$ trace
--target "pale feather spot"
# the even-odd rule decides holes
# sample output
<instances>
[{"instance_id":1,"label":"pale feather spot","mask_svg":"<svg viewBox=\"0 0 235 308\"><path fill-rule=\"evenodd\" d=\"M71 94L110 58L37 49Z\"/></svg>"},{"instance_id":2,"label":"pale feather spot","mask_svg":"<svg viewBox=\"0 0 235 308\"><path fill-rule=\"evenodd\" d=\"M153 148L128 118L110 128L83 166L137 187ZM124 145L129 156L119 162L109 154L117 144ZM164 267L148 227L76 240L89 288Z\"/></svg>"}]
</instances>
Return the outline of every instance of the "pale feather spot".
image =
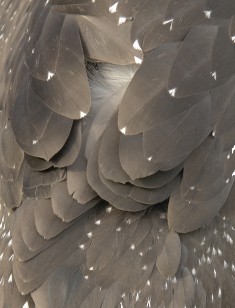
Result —
<instances>
[{"instance_id":1,"label":"pale feather spot","mask_svg":"<svg viewBox=\"0 0 235 308\"><path fill-rule=\"evenodd\" d=\"M109 7L109 11L111 14L116 13L117 10L118 2L114 3L113 5Z\"/></svg>"},{"instance_id":2,"label":"pale feather spot","mask_svg":"<svg viewBox=\"0 0 235 308\"><path fill-rule=\"evenodd\" d=\"M134 56L135 63L137 64L141 64L143 60L138 57Z\"/></svg>"},{"instance_id":3,"label":"pale feather spot","mask_svg":"<svg viewBox=\"0 0 235 308\"><path fill-rule=\"evenodd\" d=\"M206 17L206 18L210 19L212 11L203 11Z\"/></svg>"},{"instance_id":4,"label":"pale feather spot","mask_svg":"<svg viewBox=\"0 0 235 308\"><path fill-rule=\"evenodd\" d=\"M142 50L139 44L139 42L140 41L136 40L135 41L133 44L133 48L137 50Z\"/></svg>"},{"instance_id":5,"label":"pale feather spot","mask_svg":"<svg viewBox=\"0 0 235 308\"><path fill-rule=\"evenodd\" d=\"M12 276L12 275L11 273L8 279L8 283L11 283L13 281Z\"/></svg>"},{"instance_id":6,"label":"pale feather spot","mask_svg":"<svg viewBox=\"0 0 235 308\"><path fill-rule=\"evenodd\" d=\"M130 247L131 250L134 250L135 249L135 245L133 243Z\"/></svg>"},{"instance_id":7,"label":"pale feather spot","mask_svg":"<svg viewBox=\"0 0 235 308\"><path fill-rule=\"evenodd\" d=\"M81 111L80 112L80 119L85 117L85 116L88 114Z\"/></svg>"},{"instance_id":8,"label":"pale feather spot","mask_svg":"<svg viewBox=\"0 0 235 308\"><path fill-rule=\"evenodd\" d=\"M118 25L124 24L127 20L127 18L125 17L119 17Z\"/></svg>"},{"instance_id":9,"label":"pale feather spot","mask_svg":"<svg viewBox=\"0 0 235 308\"><path fill-rule=\"evenodd\" d=\"M86 234L88 235L87 236L88 238L92 238L93 234L94 233L90 232Z\"/></svg>"},{"instance_id":10,"label":"pale feather spot","mask_svg":"<svg viewBox=\"0 0 235 308\"><path fill-rule=\"evenodd\" d=\"M47 77L47 81L48 81L53 78L53 77L55 74L49 71L48 72Z\"/></svg>"},{"instance_id":11,"label":"pale feather spot","mask_svg":"<svg viewBox=\"0 0 235 308\"><path fill-rule=\"evenodd\" d=\"M112 209L112 207L107 207L106 210L107 213L111 213Z\"/></svg>"},{"instance_id":12,"label":"pale feather spot","mask_svg":"<svg viewBox=\"0 0 235 308\"><path fill-rule=\"evenodd\" d=\"M210 72L210 74L214 79L215 81L217 78L217 74L215 70L214 72Z\"/></svg>"},{"instance_id":13,"label":"pale feather spot","mask_svg":"<svg viewBox=\"0 0 235 308\"><path fill-rule=\"evenodd\" d=\"M174 89L171 89L167 92L171 95L170 96L174 97L176 92L176 88L172 88Z\"/></svg>"},{"instance_id":14,"label":"pale feather spot","mask_svg":"<svg viewBox=\"0 0 235 308\"><path fill-rule=\"evenodd\" d=\"M125 135L126 133L126 127L125 127L121 129L120 128L120 132Z\"/></svg>"}]
</instances>

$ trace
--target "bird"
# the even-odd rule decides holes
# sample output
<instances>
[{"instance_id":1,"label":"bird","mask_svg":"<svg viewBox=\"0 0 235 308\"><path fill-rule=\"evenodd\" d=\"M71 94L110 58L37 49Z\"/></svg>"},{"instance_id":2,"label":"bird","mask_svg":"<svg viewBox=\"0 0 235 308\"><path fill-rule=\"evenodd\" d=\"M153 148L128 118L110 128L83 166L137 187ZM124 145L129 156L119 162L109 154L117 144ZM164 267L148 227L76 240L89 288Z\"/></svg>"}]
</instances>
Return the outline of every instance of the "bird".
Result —
<instances>
[{"instance_id":1,"label":"bird","mask_svg":"<svg viewBox=\"0 0 235 308\"><path fill-rule=\"evenodd\" d=\"M181 308L234 307L235 299L235 36L235 2L230 0L55 0L0 0L0 257L0 307L5 308L133 308Z\"/></svg>"}]
</instances>

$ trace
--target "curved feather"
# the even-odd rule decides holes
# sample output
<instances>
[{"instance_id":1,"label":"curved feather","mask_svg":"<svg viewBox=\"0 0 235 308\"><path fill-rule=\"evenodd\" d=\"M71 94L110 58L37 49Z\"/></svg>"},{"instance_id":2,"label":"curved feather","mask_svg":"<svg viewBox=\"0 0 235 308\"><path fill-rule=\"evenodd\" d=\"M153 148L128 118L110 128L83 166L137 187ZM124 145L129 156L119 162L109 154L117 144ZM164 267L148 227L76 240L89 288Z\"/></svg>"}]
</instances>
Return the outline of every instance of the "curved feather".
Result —
<instances>
[{"instance_id":1,"label":"curved feather","mask_svg":"<svg viewBox=\"0 0 235 308\"><path fill-rule=\"evenodd\" d=\"M31 77L31 82L34 92L40 97L44 104L54 111L71 119L79 119L88 113L90 106L90 95L84 60L83 52L76 17L71 15L67 17L66 15L60 35L60 40L57 44L59 49L56 65L54 72L48 71L48 76L46 81L44 81ZM74 99L78 95L80 99Z\"/></svg>"},{"instance_id":2,"label":"curved feather","mask_svg":"<svg viewBox=\"0 0 235 308\"><path fill-rule=\"evenodd\" d=\"M200 25L193 27L185 39L172 67L169 78L168 89L175 89L174 94L177 97L182 97L204 92L219 85L228 80L234 72L234 67L232 60L235 49L228 35L227 24L223 23L222 25L217 24L211 25ZM221 57L221 49L223 45L223 52ZM197 64L199 65L195 66L195 59ZM181 72L180 67L184 68Z\"/></svg>"},{"instance_id":3,"label":"curved feather","mask_svg":"<svg viewBox=\"0 0 235 308\"><path fill-rule=\"evenodd\" d=\"M141 66L131 81L124 95L121 103L119 108L118 121L118 125L120 130L124 128L126 129L126 134L129 134L129 125L135 116L137 112L144 109L147 103L154 98L166 85L170 69L178 50L180 44L174 43L168 43L170 44L165 44L156 49L155 49L148 53L146 55ZM152 66L153 61L156 65Z\"/></svg>"},{"instance_id":4,"label":"curved feather","mask_svg":"<svg viewBox=\"0 0 235 308\"><path fill-rule=\"evenodd\" d=\"M94 16L89 16L81 15L76 18L78 22L84 49L84 55L88 58L94 61L99 61L122 65L131 64L135 63L134 57L136 56L140 58L141 53L133 48L131 43L130 36L130 29L131 25L127 23L123 24L119 26L117 19L113 19L105 17L101 19Z\"/></svg>"}]
</instances>

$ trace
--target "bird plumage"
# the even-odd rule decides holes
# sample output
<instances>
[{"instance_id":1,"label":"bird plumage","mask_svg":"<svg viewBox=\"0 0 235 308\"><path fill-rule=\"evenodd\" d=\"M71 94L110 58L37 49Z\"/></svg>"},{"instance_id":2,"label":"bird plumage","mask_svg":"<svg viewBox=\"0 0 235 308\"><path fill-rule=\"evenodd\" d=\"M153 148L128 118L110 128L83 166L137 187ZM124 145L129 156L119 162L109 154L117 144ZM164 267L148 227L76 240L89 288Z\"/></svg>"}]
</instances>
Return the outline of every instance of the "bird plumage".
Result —
<instances>
[{"instance_id":1,"label":"bird plumage","mask_svg":"<svg viewBox=\"0 0 235 308\"><path fill-rule=\"evenodd\" d=\"M0 307L24 308L33 307L103 307L233 307L235 300L234 290L235 270L235 166L234 85L235 63L234 26L235 6L232 0L218 1L202 0L196 1L152 0L59 0L21 1L1 0L0 7L0 202Z\"/></svg>"}]
</instances>

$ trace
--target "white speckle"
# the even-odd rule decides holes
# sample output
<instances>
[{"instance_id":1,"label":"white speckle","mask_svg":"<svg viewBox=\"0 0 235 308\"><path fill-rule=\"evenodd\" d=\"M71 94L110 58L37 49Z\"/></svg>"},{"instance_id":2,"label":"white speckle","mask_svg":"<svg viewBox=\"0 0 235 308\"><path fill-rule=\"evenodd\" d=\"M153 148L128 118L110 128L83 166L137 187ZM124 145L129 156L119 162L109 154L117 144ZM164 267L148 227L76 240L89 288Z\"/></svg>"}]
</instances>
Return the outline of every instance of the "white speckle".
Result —
<instances>
[{"instance_id":1,"label":"white speckle","mask_svg":"<svg viewBox=\"0 0 235 308\"><path fill-rule=\"evenodd\" d=\"M124 293L120 296L123 298L125 298L126 294Z\"/></svg>"},{"instance_id":2,"label":"white speckle","mask_svg":"<svg viewBox=\"0 0 235 308\"><path fill-rule=\"evenodd\" d=\"M32 54L34 54L35 50L35 48L32 49Z\"/></svg>"},{"instance_id":3,"label":"white speckle","mask_svg":"<svg viewBox=\"0 0 235 308\"><path fill-rule=\"evenodd\" d=\"M231 39L234 43L235 41L235 36L232 36Z\"/></svg>"},{"instance_id":4,"label":"white speckle","mask_svg":"<svg viewBox=\"0 0 235 308\"><path fill-rule=\"evenodd\" d=\"M202 263L205 263L206 259L203 253L201 260Z\"/></svg>"},{"instance_id":5,"label":"white speckle","mask_svg":"<svg viewBox=\"0 0 235 308\"><path fill-rule=\"evenodd\" d=\"M150 286L151 285L150 280L148 280L146 285Z\"/></svg>"},{"instance_id":6,"label":"white speckle","mask_svg":"<svg viewBox=\"0 0 235 308\"><path fill-rule=\"evenodd\" d=\"M126 127L125 127L121 129L120 128L121 133L125 135L126 131Z\"/></svg>"},{"instance_id":7,"label":"white speckle","mask_svg":"<svg viewBox=\"0 0 235 308\"><path fill-rule=\"evenodd\" d=\"M152 156L151 156L146 159L149 161L153 160L152 159Z\"/></svg>"},{"instance_id":8,"label":"white speckle","mask_svg":"<svg viewBox=\"0 0 235 308\"><path fill-rule=\"evenodd\" d=\"M109 11L111 14L116 13L118 4L118 2L116 2L116 3L109 7Z\"/></svg>"},{"instance_id":9,"label":"white speckle","mask_svg":"<svg viewBox=\"0 0 235 308\"><path fill-rule=\"evenodd\" d=\"M87 237L90 238L92 238L93 233L92 232L88 232L90 233L87 233Z\"/></svg>"},{"instance_id":10,"label":"white speckle","mask_svg":"<svg viewBox=\"0 0 235 308\"><path fill-rule=\"evenodd\" d=\"M213 11L203 11L206 17L206 18L210 19L211 15L211 12Z\"/></svg>"},{"instance_id":11,"label":"white speckle","mask_svg":"<svg viewBox=\"0 0 235 308\"><path fill-rule=\"evenodd\" d=\"M107 213L111 213L112 209L112 207L107 207L106 210Z\"/></svg>"},{"instance_id":12,"label":"white speckle","mask_svg":"<svg viewBox=\"0 0 235 308\"><path fill-rule=\"evenodd\" d=\"M95 269L92 267L90 267L89 270L92 271Z\"/></svg>"},{"instance_id":13,"label":"white speckle","mask_svg":"<svg viewBox=\"0 0 235 308\"><path fill-rule=\"evenodd\" d=\"M170 19L165 21L162 23L164 25L172 22L173 20L174 19Z\"/></svg>"},{"instance_id":14,"label":"white speckle","mask_svg":"<svg viewBox=\"0 0 235 308\"><path fill-rule=\"evenodd\" d=\"M95 223L96 225L100 225L101 224L101 220L97 220Z\"/></svg>"},{"instance_id":15,"label":"white speckle","mask_svg":"<svg viewBox=\"0 0 235 308\"><path fill-rule=\"evenodd\" d=\"M7 238L9 238L11 233L10 234L10 230L6 235Z\"/></svg>"},{"instance_id":16,"label":"white speckle","mask_svg":"<svg viewBox=\"0 0 235 308\"><path fill-rule=\"evenodd\" d=\"M229 158L231 157L229 153L227 156L227 159L231 159Z\"/></svg>"},{"instance_id":17,"label":"white speckle","mask_svg":"<svg viewBox=\"0 0 235 308\"><path fill-rule=\"evenodd\" d=\"M190 189L190 190L194 190L195 188L195 186L191 186Z\"/></svg>"},{"instance_id":18,"label":"white speckle","mask_svg":"<svg viewBox=\"0 0 235 308\"><path fill-rule=\"evenodd\" d=\"M209 254L211 249L210 248L209 246L206 252L208 254Z\"/></svg>"},{"instance_id":19,"label":"white speckle","mask_svg":"<svg viewBox=\"0 0 235 308\"><path fill-rule=\"evenodd\" d=\"M167 92L171 95L169 96L175 97L176 89L177 88L172 88L174 89L171 89Z\"/></svg>"},{"instance_id":20,"label":"white speckle","mask_svg":"<svg viewBox=\"0 0 235 308\"><path fill-rule=\"evenodd\" d=\"M225 270L226 269L228 268L228 262L227 264L226 260L224 260L224 265L223 265Z\"/></svg>"},{"instance_id":21,"label":"white speckle","mask_svg":"<svg viewBox=\"0 0 235 308\"><path fill-rule=\"evenodd\" d=\"M134 250L135 249L135 245L133 243L130 247L131 250Z\"/></svg>"},{"instance_id":22,"label":"white speckle","mask_svg":"<svg viewBox=\"0 0 235 308\"><path fill-rule=\"evenodd\" d=\"M205 237L204 237L201 243L201 245L202 247L205 243Z\"/></svg>"},{"instance_id":23,"label":"white speckle","mask_svg":"<svg viewBox=\"0 0 235 308\"><path fill-rule=\"evenodd\" d=\"M177 283L177 278L175 276L172 280L172 283L175 283L173 284Z\"/></svg>"},{"instance_id":24,"label":"white speckle","mask_svg":"<svg viewBox=\"0 0 235 308\"><path fill-rule=\"evenodd\" d=\"M229 178L227 178L226 181L227 185L230 181Z\"/></svg>"},{"instance_id":25,"label":"white speckle","mask_svg":"<svg viewBox=\"0 0 235 308\"><path fill-rule=\"evenodd\" d=\"M0 281L0 285L2 285L3 287L4 283L4 278L2 277Z\"/></svg>"},{"instance_id":26,"label":"white speckle","mask_svg":"<svg viewBox=\"0 0 235 308\"><path fill-rule=\"evenodd\" d=\"M81 111L80 112L80 119L85 117L85 116L88 114Z\"/></svg>"},{"instance_id":27,"label":"white speckle","mask_svg":"<svg viewBox=\"0 0 235 308\"><path fill-rule=\"evenodd\" d=\"M4 253L3 252L0 256L0 262L3 258Z\"/></svg>"},{"instance_id":28,"label":"white speckle","mask_svg":"<svg viewBox=\"0 0 235 308\"><path fill-rule=\"evenodd\" d=\"M12 254L9 258L8 260L11 261L15 260L14 259L14 254Z\"/></svg>"},{"instance_id":29,"label":"white speckle","mask_svg":"<svg viewBox=\"0 0 235 308\"><path fill-rule=\"evenodd\" d=\"M218 247L217 252L218 250L218 255L221 256L222 254L222 252Z\"/></svg>"},{"instance_id":30,"label":"white speckle","mask_svg":"<svg viewBox=\"0 0 235 308\"><path fill-rule=\"evenodd\" d=\"M143 256L143 252L141 252L138 254L142 257Z\"/></svg>"},{"instance_id":31,"label":"white speckle","mask_svg":"<svg viewBox=\"0 0 235 308\"><path fill-rule=\"evenodd\" d=\"M48 70L47 81L49 81L55 74L49 71Z\"/></svg>"},{"instance_id":32,"label":"white speckle","mask_svg":"<svg viewBox=\"0 0 235 308\"><path fill-rule=\"evenodd\" d=\"M12 238L8 243L8 247L12 246Z\"/></svg>"},{"instance_id":33,"label":"white speckle","mask_svg":"<svg viewBox=\"0 0 235 308\"><path fill-rule=\"evenodd\" d=\"M174 19L170 19L165 21L161 24L165 25L169 23L170 23L170 32L172 30L173 20Z\"/></svg>"},{"instance_id":34,"label":"white speckle","mask_svg":"<svg viewBox=\"0 0 235 308\"><path fill-rule=\"evenodd\" d=\"M233 272L235 272L235 265L233 263L231 267Z\"/></svg>"},{"instance_id":35,"label":"white speckle","mask_svg":"<svg viewBox=\"0 0 235 308\"><path fill-rule=\"evenodd\" d=\"M49 2L49 0L47 0L45 4L45 7Z\"/></svg>"},{"instance_id":36,"label":"white speckle","mask_svg":"<svg viewBox=\"0 0 235 308\"><path fill-rule=\"evenodd\" d=\"M233 244L233 240L229 234L226 234L226 241L232 245Z\"/></svg>"},{"instance_id":37,"label":"white speckle","mask_svg":"<svg viewBox=\"0 0 235 308\"><path fill-rule=\"evenodd\" d=\"M235 176L235 169L232 174L232 178L233 177Z\"/></svg>"},{"instance_id":38,"label":"white speckle","mask_svg":"<svg viewBox=\"0 0 235 308\"><path fill-rule=\"evenodd\" d=\"M126 22L127 20L127 18L125 17L119 17L118 25L120 25Z\"/></svg>"},{"instance_id":39,"label":"white speckle","mask_svg":"<svg viewBox=\"0 0 235 308\"><path fill-rule=\"evenodd\" d=\"M132 222L130 218L126 221L126 224L131 224L131 222Z\"/></svg>"},{"instance_id":40,"label":"white speckle","mask_svg":"<svg viewBox=\"0 0 235 308\"><path fill-rule=\"evenodd\" d=\"M212 251L212 255L216 255L217 253L216 249L213 247Z\"/></svg>"},{"instance_id":41,"label":"white speckle","mask_svg":"<svg viewBox=\"0 0 235 308\"><path fill-rule=\"evenodd\" d=\"M142 50L139 44L139 42L140 41L136 40L135 41L133 44L133 48L137 50Z\"/></svg>"},{"instance_id":42,"label":"white speckle","mask_svg":"<svg viewBox=\"0 0 235 308\"><path fill-rule=\"evenodd\" d=\"M216 270L214 268L214 278L216 278L217 274Z\"/></svg>"},{"instance_id":43,"label":"white speckle","mask_svg":"<svg viewBox=\"0 0 235 308\"><path fill-rule=\"evenodd\" d=\"M33 140L33 143L32 144L34 145L38 143L38 140Z\"/></svg>"},{"instance_id":44,"label":"white speckle","mask_svg":"<svg viewBox=\"0 0 235 308\"><path fill-rule=\"evenodd\" d=\"M142 63L142 59L141 59L138 57L134 56L135 63L137 64L141 64Z\"/></svg>"},{"instance_id":45,"label":"white speckle","mask_svg":"<svg viewBox=\"0 0 235 308\"><path fill-rule=\"evenodd\" d=\"M147 266L145 264L142 268L142 270L147 270Z\"/></svg>"},{"instance_id":46,"label":"white speckle","mask_svg":"<svg viewBox=\"0 0 235 308\"><path fill-rule=\"evenodd\" d=\"M214 79L215 81L217 78L217 74L215 70L214 72L210 72L210 74Z\"/></svg>"},{"instance_id":47,"label":"white speckle","mask_svg":"<svg viewBox=\"0 0 235 308\"><path fill-rule=\"evenodd\" d=\"M196 269L194 267L192 270L192 274L195 275L196 273Z\"/></svg>"},{"instance_id":48,"label":"white speckle","mask_svg":"<svg viewBox=\"0 0 235 308\"><path fill-rule=\"evenodd\" d=\"M146 307L151 307L151 297L149 296L148 298Z\"/></svg>"},{"instance_id":49,"label":"white speckle","mask_svg":"<svg viewBox=\"0 0 235 308\"><path fill-rule=\"evenodd\" d=\"M212 131L212 136L215 137L215 130Z\"/></svg>"},{"instance_id":50,"label":"white speckle","mask_svg":"<svg viewBox=\"0 0 235 308\"><path fill-rule=\"evenodd\" d=\"M117 230L115 231L120 232L122 228L120 227L119 227L115 229Z\"/></svg>"},{"instance_id":51,"label":"white speckle","mask_svg":"<svg viewBox=\"0 0 235 308\"><path fill-rule=\"evenodd\" d=\"M207 264L211 264L211 258L207 257Z\"/></svg>"},{"instance_id":52,"label":"white speckle","mask_svg":"<svg viewBox=\"0 0 235 308\"><path fill-rule=\"evenodd\" d=\"M12 281L12 274L11 274L8 279L8 283L11 283Z\"/></svg>"},{"instance_id":53,"label":"white speckle","mask_svg":"<svg viewBox=\"0 0 235 308\"><path fill-rule=\"evenodd\" d=\"M222 292L221 293L221 288L219 288L218 293L218 297L221 298Z\"/></svg>"},{"instance_id":54,"label":"white speckle","mask_svg":"<svg viewBox=\"0 0 235 308\"><path fill-rule=\"evenodd\" d=\"M87 280L89 277L87 274L86 276L83 277Z\"/></svg>"},{"instance_id":55,"label":"white speckle","mask_svg":"<svg viewBox=\"0 0 235 308\"><path fill-rule=\"evenodd\" d=\"M235 151L235 144L232 149L232 155Z\"/></svg>"},{"instance_id":56,"label":"white speckle","mask_svg":"<svg viewBox=\"0 0 235 308\"><path fill-rule=\"evenodd\" d=\"M80 244L82 245L79 245L79 248L83 250L85 249L85 245L84 244Z\"/></svg>"}]
</instances>

